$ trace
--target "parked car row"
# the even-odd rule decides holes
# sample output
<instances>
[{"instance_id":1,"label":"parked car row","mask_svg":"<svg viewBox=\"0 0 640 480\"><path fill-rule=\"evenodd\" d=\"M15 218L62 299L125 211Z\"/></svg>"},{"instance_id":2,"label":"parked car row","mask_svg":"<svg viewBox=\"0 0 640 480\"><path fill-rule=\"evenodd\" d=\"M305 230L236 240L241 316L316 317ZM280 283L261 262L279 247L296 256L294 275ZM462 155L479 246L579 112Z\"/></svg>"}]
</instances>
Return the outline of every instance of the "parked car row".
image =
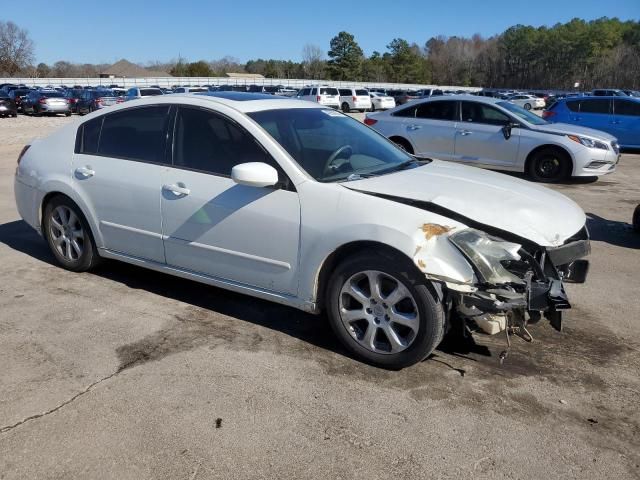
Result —
<instances>
[{"instance_id":1,"label":"parked car row","mask_svg":"<svg viewBox=\"0 0 640 480\"><path fill-rule=\"evenodd\" d=\"M364 122L394 142L401 148L420 158L434 158L487 168L527 173L533 180L550 182L559 181L571 176L596 176L613 173L619 160L619 146L615 135L575 125L553 124L526 109L506 100L468 95L451 97L445 96L411 102L385 112L368 114Z\"/></svg>"}]
</instances>

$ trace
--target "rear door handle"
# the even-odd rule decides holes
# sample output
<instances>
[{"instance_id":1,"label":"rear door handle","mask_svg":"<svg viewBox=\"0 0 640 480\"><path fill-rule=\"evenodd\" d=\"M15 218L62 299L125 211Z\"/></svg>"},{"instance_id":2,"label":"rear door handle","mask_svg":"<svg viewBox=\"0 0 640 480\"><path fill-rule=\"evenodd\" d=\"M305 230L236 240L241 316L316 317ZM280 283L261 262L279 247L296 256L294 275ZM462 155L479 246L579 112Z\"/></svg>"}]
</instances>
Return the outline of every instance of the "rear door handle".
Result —
<instances>
[{"instance_id":1,"label":"rear door handle","mask_svg":"<svg viewBox=\"0 0 640 480\"><path fill-rule=\"evenodd\" d=\"M419 125L412 124L407 127L407 130L412 131L418 130L422 128L422 127L423 126Z\"/></svg>"},{"instance_id":2,"label":"rear door handle","mask_svg":"<svg viewBox=\"0 0 640 480\"><path fill-rule=\"evenodd\" d=\"M85 167L80 167L75 170L75 173L80 176L87 178L91 177L95 175L95 171L86 165Z\"/></svg>"},{"instance_id":3,"label":"rear door handle","mask_svg":"<svg viewBox=\"0 0 640 480\"><path fill-rule=\"evenodd\" d=\"M173 193L177 196L182 195L186 196L190 194L190 189L174 184L169 184L171 185L163 185L163 190L169 191Z\"/></svg>"},{"instance_id":4,"label":"rear door handle","mask_svg":"<svg viewBox=\"0 0 640 480\"><path fill-rule=\"evenodd\" d=\"M461 136L466 136L471 134L474 133L468 130L460 130L458 131Z\"/></svg>"},{"instance_id":5,"label":"rear door handle","mask_svg":"<svg viewBox=\"0 0 640 480\"><path fill-rule=\"evenodd\" d=\"M621 123L621 121L615 120L614 120L609 123L616 125L617 125Z\"/></svg>"},{"instance_id":6,"label":"rear door handle","mask_svg":"<svg viewBox=\"0 0 640 480\"><path fill-rule=\"evenodd\" d=\"M570 118L574 121L580 121L581 119L581 117L575 116Z\"/></svg>"}]
</instances>

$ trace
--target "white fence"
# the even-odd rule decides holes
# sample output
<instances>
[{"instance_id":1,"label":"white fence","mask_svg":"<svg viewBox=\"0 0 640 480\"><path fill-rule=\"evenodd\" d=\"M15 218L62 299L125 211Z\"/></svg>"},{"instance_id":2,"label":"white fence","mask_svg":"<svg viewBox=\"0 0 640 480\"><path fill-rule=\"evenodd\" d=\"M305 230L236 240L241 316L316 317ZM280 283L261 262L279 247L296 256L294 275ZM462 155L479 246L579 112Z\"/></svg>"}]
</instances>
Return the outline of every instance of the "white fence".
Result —
<instances>
[{"instance_id":1,"label":"white fence","mask_svg":"<svg viewBox=\"0 0 640 480\"><path fill-rule=\"evenodd\" d=\"M156 85L162 87L170 88L177 85L182 86L209 85L282 85L295 88L300 88L307 85L319 84L339 87L348 86L368 88L403 89L413 89L436 88L451 90L477 91L481 88L475 87L445 86L375 82L330 81L326 80L296 79L279 79L267 78L261 79L241 77L230 78L224 77L153 77L137 78L113 77L111 78L0 78L0 84L5 83L24 84L28 86L59 86L64 85L70 87L75 85L86 86L105 86L116 84L121 87L146 86Z\"/></svg>"}]
</instances>

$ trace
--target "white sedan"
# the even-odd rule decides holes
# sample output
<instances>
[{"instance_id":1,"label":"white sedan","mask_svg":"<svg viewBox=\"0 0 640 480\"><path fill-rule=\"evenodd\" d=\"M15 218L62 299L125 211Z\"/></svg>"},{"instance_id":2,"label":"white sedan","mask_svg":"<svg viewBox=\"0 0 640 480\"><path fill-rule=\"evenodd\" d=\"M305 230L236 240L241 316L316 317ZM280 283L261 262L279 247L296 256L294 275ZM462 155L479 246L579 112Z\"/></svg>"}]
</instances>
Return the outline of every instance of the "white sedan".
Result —
<instances>
[{"instance_id":1,"label":"white sedan","mask_svg":"<svg viewBox=\"0 0 640 480\"><path fill-rule=\"evenodd\" d=\"M574 202L553 191L499 174L439 161L418 161L369 128L339 112L314 103L255 94L228 92L199 95L165 95L127 103L83 117L25 148L19 157L14 186L19 215L44 237L57 264L71 271L88 271L105 257L280 303L314 313L326 312L335 334L352 354L374 365L396 369L421 361L433 351L455 320L471 319L487 332L524 330L529 315L538 318L542 312L559 328L561 310L569 307L562 280L583 281L586 275L587 236L584 213Z\"/></svg>"},{"instance_id":2,"label":"white sedan","mask_svg":"<svg viewBox=\"0 0 640 480\"><path fill-rule=\"evenodd\" d=\"M544 109L546 105L544 99L536 97L532 95L516 94L508 97L508 101L517 105L526 110L537 109Z\"/></svg>"},{"instance_id":3,"label":"white sedan","mask_svg":"<svg viewBox=\"0 0 640 480\"><path fill-rule=\"evenodd\" d=\"M459 162L474 166L527 173L533 180L550 182L559 181L571 176L599 176L614 172L619 159L619 147L616 138L604 132L569 124L552 124L533 113L505 100L467 95L457 95L415 101L388 111L368 114L364 122L395 142L410 153L422 157Z\"/></svg>"},{"instance_id":4,"label":"white sedan","mask_svg":"<svg viewBox=\"0 0 640 480\"><path fill-rule=\"evenodd\" d=\"M370 92L371 102L371 111L373 112L377 110L387 110L396 107L396 103L394 98L377 92Z\"/></svg>"}]
</instances>

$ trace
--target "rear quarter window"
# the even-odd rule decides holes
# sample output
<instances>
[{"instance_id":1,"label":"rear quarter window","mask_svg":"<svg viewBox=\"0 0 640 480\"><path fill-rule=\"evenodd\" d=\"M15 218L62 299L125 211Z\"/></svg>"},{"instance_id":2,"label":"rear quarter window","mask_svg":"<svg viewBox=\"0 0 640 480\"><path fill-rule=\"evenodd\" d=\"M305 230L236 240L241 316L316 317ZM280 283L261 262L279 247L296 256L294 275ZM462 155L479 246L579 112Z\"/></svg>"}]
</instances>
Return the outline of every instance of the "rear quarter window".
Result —
<instances>
[{"instance_id":1,"label":"rear quarter window","mask_svg":"<svg viewBox=\"0 0 640 480\"><path fill-rule=\"evenodd\" d=\"M76 144L75 153L86 154L96 154L98 150L98 146L101 128L104 116L99 117L91 120L84 123L79 127L76 139Z\"/></svg>"},{"instance_id":2,"label":"rear quarter window","mask_svg":"<svg viewBox=\"0 0 640 480\"><path fill-rule=\"evenodd\" d=\"M575 101L567 101L566 104L567 107L570 111L575 112L579 112L580 110L580 103L581 102L573 100ZM552 107L555 106L556 101L553 105L552 106Z\"/></svg>"}]
</instances>

